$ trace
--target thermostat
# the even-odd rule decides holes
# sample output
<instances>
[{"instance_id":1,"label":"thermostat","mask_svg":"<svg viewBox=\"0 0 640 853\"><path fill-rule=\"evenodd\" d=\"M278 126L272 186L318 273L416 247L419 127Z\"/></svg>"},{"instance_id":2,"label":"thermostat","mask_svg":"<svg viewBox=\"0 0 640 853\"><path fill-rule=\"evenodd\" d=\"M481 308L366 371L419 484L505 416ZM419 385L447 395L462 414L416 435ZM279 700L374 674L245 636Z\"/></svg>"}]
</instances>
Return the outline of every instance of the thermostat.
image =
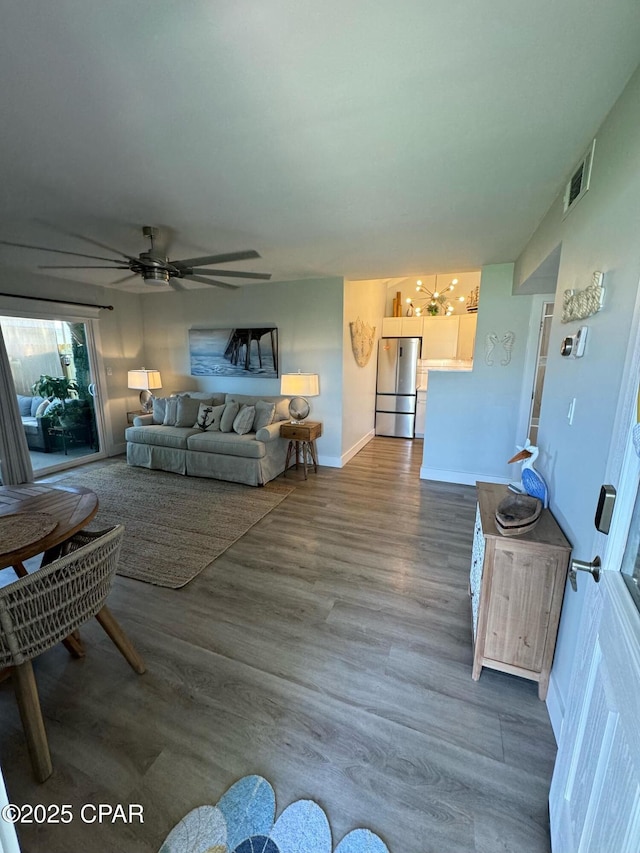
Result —
<instances>
[{"instance_id":1,"label":"thermostat","mask_svg":"<svg viewBox=\"0 0 640 853\"><path fill-rule=\"evenodd\" d=\"M584 356L588 327L583 325L574 335L569 335L562 340L560 351L563 357L578 358Z\"/></svg>"}]
</instances>

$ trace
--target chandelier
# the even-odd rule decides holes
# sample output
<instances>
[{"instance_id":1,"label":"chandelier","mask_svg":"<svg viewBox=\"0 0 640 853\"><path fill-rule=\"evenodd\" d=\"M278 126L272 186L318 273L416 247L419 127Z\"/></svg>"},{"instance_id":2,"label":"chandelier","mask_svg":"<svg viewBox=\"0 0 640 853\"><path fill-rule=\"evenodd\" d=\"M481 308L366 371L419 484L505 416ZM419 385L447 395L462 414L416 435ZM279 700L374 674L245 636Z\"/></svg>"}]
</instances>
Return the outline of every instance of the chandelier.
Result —
<instances>
[{"instance_id":1,"label":"chandelier","mask_svg":"<svg viewBox=\"0 0 640 853\"><path fill-rule=\"evenodd\" d=\"M429 290L418 278L416 285L416 290L419 295L413 298L407 298L408 307L407 311L408 315L421 316L425 314L432 316L444 315L450 317L454 310L451 300L465 302L465 296L452 297L451 294L458 282L458 278L453 278L449 284L441 290L438 286L438 275L435 279L434 291Z\"/></svg>"}]
</instances>

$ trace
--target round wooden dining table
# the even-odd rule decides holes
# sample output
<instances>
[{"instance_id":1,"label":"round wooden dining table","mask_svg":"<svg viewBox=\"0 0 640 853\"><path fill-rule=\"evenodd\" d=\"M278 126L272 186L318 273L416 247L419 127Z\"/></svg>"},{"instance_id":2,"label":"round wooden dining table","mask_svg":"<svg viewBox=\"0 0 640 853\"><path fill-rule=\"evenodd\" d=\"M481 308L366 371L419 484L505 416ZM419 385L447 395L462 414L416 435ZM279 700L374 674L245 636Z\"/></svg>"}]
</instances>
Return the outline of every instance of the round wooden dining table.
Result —
<instances>
[{"instance_id":1,"label":"round wooden dining table","mask_svg":"<svg viewBox=\"0 0 640 853\"><path fill-rule=\"evenodd\" d=\"M98 496L88 488L60 485L31 483L22 485L0 487L0 520L4 521L7 530L11 530L11 517L17 514L15 523L28 521L31 514L36 525L35 531L28 537L29 541L21 543L0 540L0 570L11 566L20 578L28 573L23 562L43 552L50 557L54 556L56 549L93 519L98 510ZM42 535L38 535L37 524L42 521Z\"/></svg>"}]
</instances>

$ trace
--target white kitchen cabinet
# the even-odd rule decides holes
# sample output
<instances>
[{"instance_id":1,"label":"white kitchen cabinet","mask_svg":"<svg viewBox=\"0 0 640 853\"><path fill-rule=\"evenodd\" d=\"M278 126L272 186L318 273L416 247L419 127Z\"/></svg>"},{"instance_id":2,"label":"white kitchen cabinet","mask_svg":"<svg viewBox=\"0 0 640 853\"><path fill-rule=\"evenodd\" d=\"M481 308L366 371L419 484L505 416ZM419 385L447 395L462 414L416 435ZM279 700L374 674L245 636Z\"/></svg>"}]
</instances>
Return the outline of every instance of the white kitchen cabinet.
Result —
<instances>
[{"instance_id":1,"label":"white kitchen cabinet","mask_svg":"<svg viewBox=\"0 0 640 853\"><path fill-rule=\"evenodd\" d=\"M473 359L477 319L477 314L472 313L470 314L459 315L459 324L456 357L457 359L468 360Z\"/></svg>"},{"instance_id":2,"label":"white kitchen cabinet","mask_svg":"<svg viewBox=\"0 0 640 853\"><path fill-rule=\"evenodd\" d=\"M423 331L423 317L384 317L382 323L382 337L422 337Z\"/></svg>"},{"instance_id":3,"label":"white kitchen cabinet","mask_svg":"<svg viewBox=\"0 0 640 853\"><path fill-rule=\"evenodd\" d=\"M415 425L415 436L421 439L424 435L426 414L426 390L418 390L417 395Z\"/></svg>"},{"instance_id":4,"label":"white kitchen cabinet","mask_svg":"<svg viewBox=\"0 0 640 853\"><path fill-rule=\"evenodd\" d=\"M384 317L382 323L382 337L400 337L402 334L402 322L403 318L399 317Z\"/></svg>"},{"instance_id":5,"label":"white kitchen cabinet","mask_svg":"<svg viewBox=\"0 0 640 853\"><path fill-rule=\"evenodd\" d=\"M415 317L403 317L401 326L402 330L402 336L407 337L422 337L423 333L423 318L414 316Z\"/></svg>"},{"instance_id":6,"label":"white kitchen cabinet","mask_svg":"<svg viewBox=\"0 0 640 853\"><path fill-rule=\"evenodd\" d=\"M444 316L433 317L429 316L423 318L422 359L455 359L457 355L458 334L460 317L456 314L448 317Z\"/></svg>"}]
</instances>

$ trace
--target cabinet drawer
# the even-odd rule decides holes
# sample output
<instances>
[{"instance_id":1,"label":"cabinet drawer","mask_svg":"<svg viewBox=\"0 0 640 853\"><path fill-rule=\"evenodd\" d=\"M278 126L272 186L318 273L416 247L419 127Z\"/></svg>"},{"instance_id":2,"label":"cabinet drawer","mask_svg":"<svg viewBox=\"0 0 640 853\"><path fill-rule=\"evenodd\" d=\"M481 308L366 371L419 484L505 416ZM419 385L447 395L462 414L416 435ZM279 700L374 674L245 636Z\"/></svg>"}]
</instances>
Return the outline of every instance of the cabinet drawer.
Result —
<instances>
[{"instance_id":1,"label":"cabinet drawer","mask_svg":"<svg viewBox=\"0 0 640 853\"><path fill-rule=\"evenodd\" d=\"M310 441L314 440L320 437L321 433L321 429L320 424L299 425L291 424L283 424L280 429L280 433L281 437L291 440Z\"/></svg>"}]
</instances>

